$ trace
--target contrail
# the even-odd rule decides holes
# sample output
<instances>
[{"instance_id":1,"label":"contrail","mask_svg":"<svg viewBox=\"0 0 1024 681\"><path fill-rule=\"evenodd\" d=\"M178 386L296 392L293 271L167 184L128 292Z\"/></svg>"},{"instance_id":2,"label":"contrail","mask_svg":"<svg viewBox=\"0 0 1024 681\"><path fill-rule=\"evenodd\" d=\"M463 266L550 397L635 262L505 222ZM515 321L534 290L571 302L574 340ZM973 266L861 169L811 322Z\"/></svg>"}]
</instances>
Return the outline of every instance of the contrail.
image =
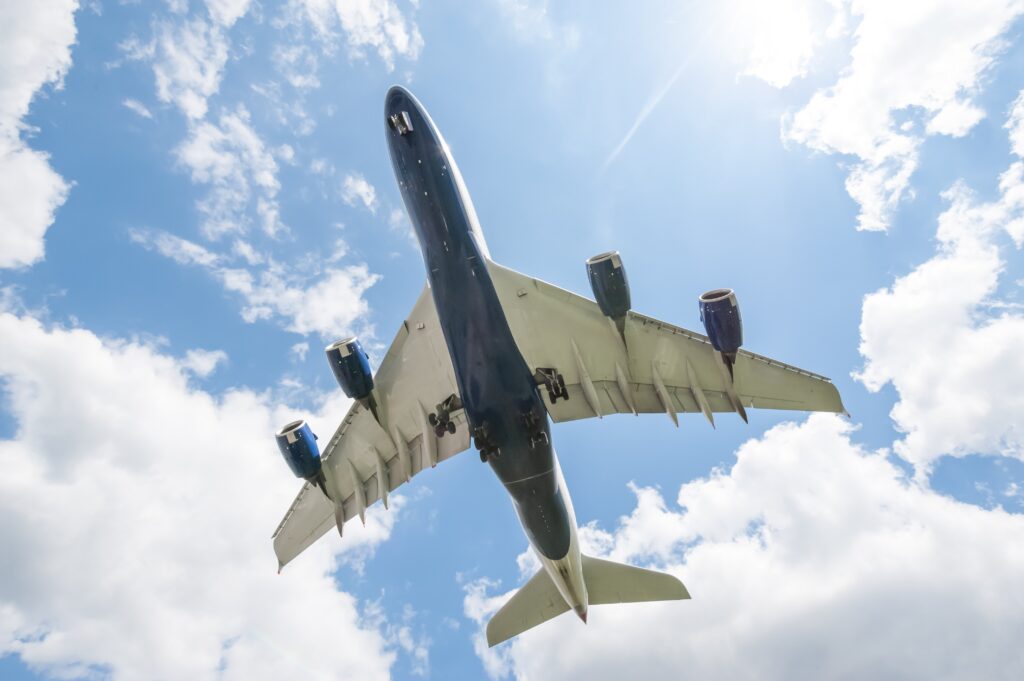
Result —
<instances>
[{"instance_id":1,"label":"contrail","mask_svg":"<svg viewBox=\"0 0 1024 681\"><path fill-rule=\"evenodd\" d=\"M690 59L688 56L671 77L647 102L626 134L604 162L601 168L602 174L618 156L630 141L636 132L646 119L660 103L667 93L689 65Z\"/></svg>"}]
</instances>

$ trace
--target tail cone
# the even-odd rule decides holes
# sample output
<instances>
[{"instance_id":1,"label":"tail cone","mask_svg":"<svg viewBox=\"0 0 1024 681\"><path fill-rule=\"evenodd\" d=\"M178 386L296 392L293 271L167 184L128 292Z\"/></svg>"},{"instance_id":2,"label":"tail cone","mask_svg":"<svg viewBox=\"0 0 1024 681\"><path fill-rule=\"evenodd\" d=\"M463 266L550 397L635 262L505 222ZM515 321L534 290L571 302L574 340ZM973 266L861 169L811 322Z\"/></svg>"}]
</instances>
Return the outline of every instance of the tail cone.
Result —
<instances>
[{"instance_id":1,"label":"tail cone","mask_svg":"<svg viewBox=\"0 0 1024 681\"><path fill-rule=\"evenodd\" d=\"M575 606L574 610L583 623L586 624L588 615L587 607L584 604L579 606Z\"/></svg>"}]
</instances>

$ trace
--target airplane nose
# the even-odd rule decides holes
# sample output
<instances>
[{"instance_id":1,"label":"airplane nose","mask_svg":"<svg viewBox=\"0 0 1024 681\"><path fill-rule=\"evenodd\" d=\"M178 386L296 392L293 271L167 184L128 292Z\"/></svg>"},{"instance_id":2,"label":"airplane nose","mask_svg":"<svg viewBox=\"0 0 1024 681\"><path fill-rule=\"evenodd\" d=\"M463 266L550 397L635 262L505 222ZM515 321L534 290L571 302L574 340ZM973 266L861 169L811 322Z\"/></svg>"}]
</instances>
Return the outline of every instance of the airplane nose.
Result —
<instances>
[{"instance_id":1,"label":"airplane nose","mask_svg":"<svg viewBox=\"0 0 1024 681\"><path fill-rule=\"evenodd\" d=\"M585 625L587 622L588 611L587 606L583 605L574 606L574 610Z\"/></svg>"}]
</instances>

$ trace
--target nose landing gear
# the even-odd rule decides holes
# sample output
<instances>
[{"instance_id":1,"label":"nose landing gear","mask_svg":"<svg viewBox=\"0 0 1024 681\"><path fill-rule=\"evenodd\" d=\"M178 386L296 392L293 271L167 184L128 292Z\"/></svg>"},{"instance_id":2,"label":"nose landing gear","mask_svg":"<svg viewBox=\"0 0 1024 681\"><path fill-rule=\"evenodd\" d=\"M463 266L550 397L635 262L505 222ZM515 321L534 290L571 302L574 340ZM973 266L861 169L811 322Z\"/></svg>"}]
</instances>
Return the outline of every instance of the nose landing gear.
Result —
<instances>
[{"instance_id":1,"label":"nose landing gear","mask_svg":"<svg viewBox=\"0 0 1024 681\"><path fill-rule=\"evenodd\" d=\"M530 448L534 450L537 446L549 444L549 439L547 434L542 427L542 421L534 411L527 411L523 416L523 421L529 435Z\"/></svg>"}]
</instances>

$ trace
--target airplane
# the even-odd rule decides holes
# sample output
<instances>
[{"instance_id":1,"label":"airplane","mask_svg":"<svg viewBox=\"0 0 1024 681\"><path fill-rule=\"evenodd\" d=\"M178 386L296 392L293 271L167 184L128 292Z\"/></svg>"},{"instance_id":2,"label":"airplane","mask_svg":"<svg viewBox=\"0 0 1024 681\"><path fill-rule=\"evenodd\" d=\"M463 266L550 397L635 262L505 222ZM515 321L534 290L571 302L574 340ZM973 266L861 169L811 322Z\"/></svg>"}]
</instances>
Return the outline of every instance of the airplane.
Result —
<instances>
[{"instance_id":1,"label":"airplane","mask_svg":"<svg viewBox=\"0 0 1024 681\"><path fill-rule=\"evenodd\" d=\"M329 365L352 405L320 456L317 439L304 419L292 421L276 433L276 443L293 473L306 482L272 536L279 570L334 526L341 535L345 522L357 516L365 523L366 508L380 500L387 509L389 494L421 472L473 446L503 484L542 568L487 622L486 637L491 647L572 609L585 624L590 605L686 599L689 591L675 576L581 554L572 501L552 443L551 423L618 414L662 413L678 427L678 414L699 412L714 426L715 413L734 412L746 422L749 408L846 413L837 389L827 378L742 349L743 331L737 296L731 289L715 289L699 296L698 305L706 336L633 312L625 268L618 252L600 253L585 262L595 301L501 266L492 259L464 180L440 131L419 101L406 89L394 85L385 98L385 132L394 171L424 258L428 282L374 374L358 338L345 338L325 347Z\"/></svg>"}]
</instances>

